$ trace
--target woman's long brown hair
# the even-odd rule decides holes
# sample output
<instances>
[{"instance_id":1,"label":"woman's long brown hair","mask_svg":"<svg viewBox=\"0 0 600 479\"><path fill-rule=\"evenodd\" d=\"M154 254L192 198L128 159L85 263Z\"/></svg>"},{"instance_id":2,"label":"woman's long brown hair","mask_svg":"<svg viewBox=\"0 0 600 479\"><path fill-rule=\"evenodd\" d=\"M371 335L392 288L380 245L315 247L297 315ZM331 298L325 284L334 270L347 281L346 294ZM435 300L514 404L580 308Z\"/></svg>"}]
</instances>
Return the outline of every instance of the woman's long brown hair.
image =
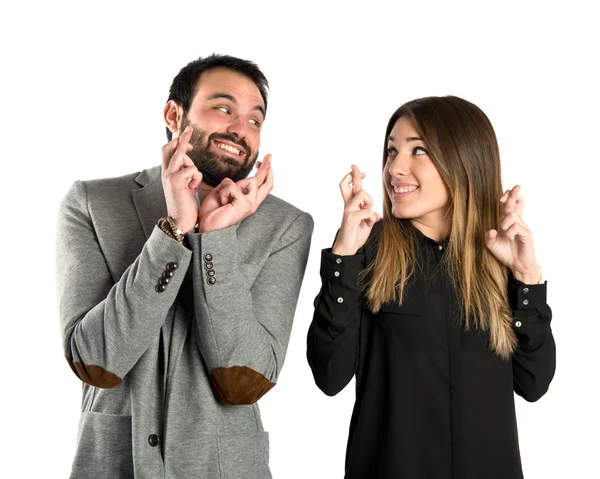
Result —
<instances>
[{"instance_id":1,"label":"woman's long brown hair","mask_svg":"<svg viewBox=\"0 0 600 479\"><path fill-rule=\"evenodd\" d=\"M475 327L489 333L489 348L503 359L508 359L516 347L517 339L512 327L512 318L507 296L508 269L493 256L485 245L485 232L498 228L501 211L499 201L502 195L500 156L496 136L488 117L475 105L456 96L421 98L402 105L391 117L386 130L383 157L383 169L387 161L387 139L400 116L409 119L423 140L434 163L449 191L448 217L451 225L450 237L444 260L449 275L463 309L465 328ZM384 193L384 211L376 257L361 276L367 303L372 311L377 312L386 301L402 303L406 284L418 266L415 251L415 240L409 229L413 228L409 220L393 217L390 197Z\"/></svg>"}]
</instances>

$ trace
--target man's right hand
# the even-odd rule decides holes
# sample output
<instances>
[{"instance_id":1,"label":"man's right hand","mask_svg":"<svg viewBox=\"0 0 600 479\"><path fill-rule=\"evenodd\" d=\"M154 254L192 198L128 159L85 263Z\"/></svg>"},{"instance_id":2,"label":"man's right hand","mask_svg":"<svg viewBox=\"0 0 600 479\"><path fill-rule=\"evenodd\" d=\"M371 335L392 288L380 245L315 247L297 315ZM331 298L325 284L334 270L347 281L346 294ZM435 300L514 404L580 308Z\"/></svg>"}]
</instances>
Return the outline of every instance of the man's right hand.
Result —
<instances>
[{"instance_id":1,"label":"man's right hand","mask_svg":"<svg viewBox=\"0 0 600 479\"><path fill-rule=\"evenodd\" d=\"M198 206L196 196L196 191L202 180L202 175L187 154L193 147L189 142L194 129L188 125L181 136L172 140L162 147L162 172L161 176L168 214L173 220L176 226L185 234L193 230L197 222L198 216Z\"/></svg>"}]
</instances>

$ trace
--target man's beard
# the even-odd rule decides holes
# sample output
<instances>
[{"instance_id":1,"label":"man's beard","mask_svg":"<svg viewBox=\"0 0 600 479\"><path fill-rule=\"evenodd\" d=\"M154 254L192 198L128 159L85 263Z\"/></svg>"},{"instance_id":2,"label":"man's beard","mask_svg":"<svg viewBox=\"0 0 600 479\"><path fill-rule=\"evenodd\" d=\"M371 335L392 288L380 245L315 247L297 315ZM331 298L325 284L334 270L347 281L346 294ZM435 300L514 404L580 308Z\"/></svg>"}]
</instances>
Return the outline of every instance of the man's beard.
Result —
<instances>
[{"instance_id":1,"label":"man's beard","mask_svg":"<svg viewBox=\"0 0 600 479\"><path fill-rule=\"evenodd\" d=\"M224 133L213 133L208 136L205 132L194 127L190 142L193 146L193 150L187 153L190 158L198 169L202 174L202 181L207 184L214 187L218 186L224 178L229 178L235 182L240 180L246 178L252 169L259 153L257 151L254 155L244 139L240 139L236 135ZM219 155L210 151L211 144L217 140L224 140L236 145L246 155L240 155L238 162L227 155ZM181 126L181 131L183 131L188 123L185 118Z\"/></svg>"}]
</instances>

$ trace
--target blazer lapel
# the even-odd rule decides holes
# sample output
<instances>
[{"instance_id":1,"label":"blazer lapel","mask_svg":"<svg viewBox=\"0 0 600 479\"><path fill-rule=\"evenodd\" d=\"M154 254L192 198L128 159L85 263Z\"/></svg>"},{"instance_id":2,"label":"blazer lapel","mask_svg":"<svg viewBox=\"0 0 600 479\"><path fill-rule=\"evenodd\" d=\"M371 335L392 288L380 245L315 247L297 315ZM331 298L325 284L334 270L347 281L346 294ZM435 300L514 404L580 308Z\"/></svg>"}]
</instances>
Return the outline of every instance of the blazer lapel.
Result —
<instances>
[{"instance_id":1,"label":"blazer lapel","mask_svg":"<svg viewBox=\"0 0 600 479\"><path fill-rule=\"evenodd\" d=\"M167 216L166 204L160 175L161 171L161 167L160 166L142 171L136 178L136 182L143 187L132 191L132 198L139 220L147 240L150 236L160 217Z\"/></svg>"},{"instance_id":2,"label":"blazer lapel","mask_svg":"<svg viewBox=\"0 0 600 479\"><path fill-rule=\"evenodd\" d=\"M145 235L147 239L152 233L160 217L168 216L161 178L161 166L142 171L135 179L142 187L132 191L133 202ZM167 364L167 371L171 376L178 362L186 339L193 314L193 297L191 271L190 269L178 295L174 309L170 310L169 315L175 312L170 334L166 334L161 327L161 333L165 350L164 355L165 364Z\"/></svg>"}]
</instances>

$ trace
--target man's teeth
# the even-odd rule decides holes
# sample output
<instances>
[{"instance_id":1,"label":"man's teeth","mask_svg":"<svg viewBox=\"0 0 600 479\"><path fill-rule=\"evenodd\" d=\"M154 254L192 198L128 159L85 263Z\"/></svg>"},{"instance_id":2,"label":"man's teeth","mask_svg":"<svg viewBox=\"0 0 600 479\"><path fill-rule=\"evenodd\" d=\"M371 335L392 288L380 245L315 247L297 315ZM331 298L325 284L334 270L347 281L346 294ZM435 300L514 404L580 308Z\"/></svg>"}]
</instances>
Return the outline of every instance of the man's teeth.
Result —
<instances>
[{"instance_id":1,"label":"man's teeth","mask_svg":"<svg viewBox=\"0 0 600 479\"><path fill-rule=\"evenodd\" d=\"M240 150L234 147L225 144L219 143L216 145L220 148L235 154L238 155L240 154Z\"/></svg>"},{"instance_id":2,"label":"man's teeth","mask_svg":"<svg viewBox=\"0 0 600 479\"><path fill-rule=\"evenodd\" d=\"M394 186L394 192L397 193L405 193L414 191L418 188L417 186L399 187Z\"/></svg>"}]
</instances>

